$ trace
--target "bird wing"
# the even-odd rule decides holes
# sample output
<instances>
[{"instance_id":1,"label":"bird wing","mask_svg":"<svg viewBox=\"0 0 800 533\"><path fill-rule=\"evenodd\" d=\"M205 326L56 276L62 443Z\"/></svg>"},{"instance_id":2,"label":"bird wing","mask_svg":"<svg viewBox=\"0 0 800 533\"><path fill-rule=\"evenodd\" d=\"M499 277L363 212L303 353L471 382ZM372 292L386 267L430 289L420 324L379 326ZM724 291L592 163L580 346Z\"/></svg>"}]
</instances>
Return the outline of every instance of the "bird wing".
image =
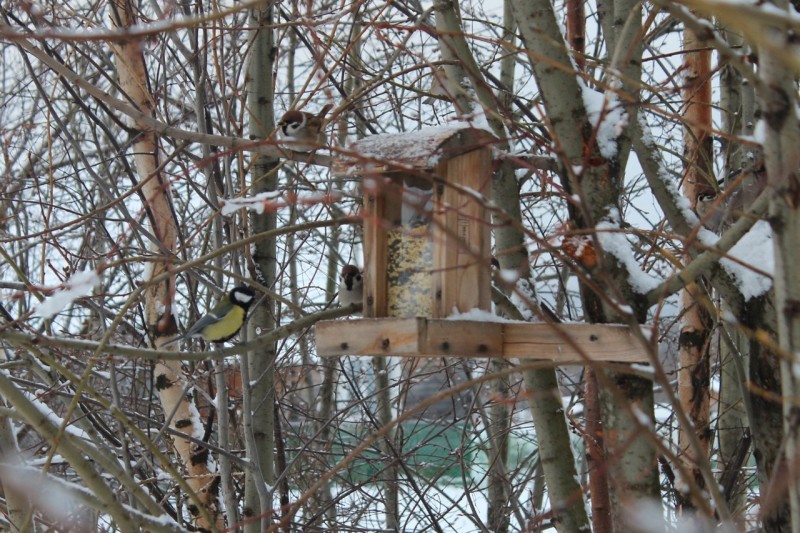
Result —
<instances>
[{"instance_id":1,"label":"bird wing","mask_svg":"<svg viewBox=\"0 0 800 533\"><path fill-rule=\"evenodd\" d=\"M184 337L187 338L201 335L202 331L207 327L220 321L223 318L213 310L201 318L185 333Z\"/></svg>"}]
</instances>

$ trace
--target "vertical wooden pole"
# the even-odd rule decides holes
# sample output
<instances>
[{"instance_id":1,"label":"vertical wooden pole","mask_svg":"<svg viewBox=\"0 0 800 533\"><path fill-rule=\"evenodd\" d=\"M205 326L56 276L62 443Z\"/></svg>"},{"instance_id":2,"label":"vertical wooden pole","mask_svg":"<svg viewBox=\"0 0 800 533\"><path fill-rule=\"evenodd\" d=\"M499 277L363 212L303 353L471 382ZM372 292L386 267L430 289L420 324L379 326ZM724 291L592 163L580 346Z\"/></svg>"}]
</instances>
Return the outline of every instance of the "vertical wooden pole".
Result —
<instances>
[{"instance_id":1,"label":"vertical wooden pole","mask_svg":"<svg viewBox=\"0 0 800 533\"><path fill-rule=\"evenodd\" d=\"M491 305L490 248L490 226L487 211L478 194L489 200L491 196L491 149L478 149L453 158L439 165L437 173L445 182L435 184L433 230L434 254L433 276L434 318L445 318L453 313L454 308L463 313L474 308L489 310ZM463 188L475 193L462 192Z\"/></svg>"},{"instance_id":2,"label":"vertical wooden pole","mask_svg":"<svg viewBox=\"0 0 800 533\"><path fill-rule=\"evenodd\" d=\"M387 282L388 260L388 229L399 223L400 205L390 197L390 192L395 186L392 179L382 174L364 175L362 185L364 204L363 217L364 239L364 317L386 317L388 313L388 289ZM386 462L386 480L383 485L385 494L386 526L388 530L397 530L399 526L399 499L397 481L397 465L393 455L394 431L390 431L378 444ZM388 425L392 418L390 384L387 357L372 357L372 363L375 379L378 423L382 426Z\"/></svg>"},{"instance_id":3,"label":"vertical wooden pole","mask_svg":"<svg viewBox=\"0 0 800 533\"><path fill-rule=\"evenodd\" d=\"M386 190L390 185L390 179L380 174L364 176L362 185L364 206L363 211L364 249L364 303L363 316L369 318L383 317L387 316L387 282L386 278L388 254L387 245L387 221L393 220L390 211L398 210L399 206L392 207L387 201Z\"/></svg>"}]
</instances>

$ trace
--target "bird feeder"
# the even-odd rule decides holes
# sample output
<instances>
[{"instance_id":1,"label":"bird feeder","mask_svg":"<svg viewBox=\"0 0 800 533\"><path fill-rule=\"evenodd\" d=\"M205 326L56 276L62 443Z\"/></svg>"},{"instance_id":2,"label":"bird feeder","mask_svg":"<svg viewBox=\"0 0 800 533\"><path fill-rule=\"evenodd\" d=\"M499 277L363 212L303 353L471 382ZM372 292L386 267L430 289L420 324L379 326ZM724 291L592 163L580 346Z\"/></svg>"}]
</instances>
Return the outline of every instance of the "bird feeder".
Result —
<instances>
[{"instance_id":1,"label":"bird feeder","mask_svg":"<svg viewBox=\"0 0 800 533\"><path fill-rule=\"evenodd\" d=\"M605 360L624 362L647 361L642 347L625 326L578 324L563 325L461 320L457 315L475 310L491 312L491 219L488 207L492 188L492 134L482 129L463 128L429 128L413 133L382 135L361 139L350 146L349 154L333 163L336 175L360 178L363 197L364 298L362 319L319 322L316 326L317 351L320 356L356 355L426 357L524 357L553 360L559 364L581 362L587 350Z\"/></svg>"},{"instance_id":2,"label":"bird feeder","mask_svg":"<svg viewBox=\"0 0 800 533\"><path fill-rule=\"evenodd\" d=\"M485 204L491 196L492 165L491 144L496 139L485 130L470 129L430 128L416 133L374 136L352 144L351 149L358 157L338 162L336 171L360 176L363 196L362 216L364 228L364 317L423 317L441 318L475 308L489 310L491 305L490 240L490 218Z\"/></svg>"}]
</instances>

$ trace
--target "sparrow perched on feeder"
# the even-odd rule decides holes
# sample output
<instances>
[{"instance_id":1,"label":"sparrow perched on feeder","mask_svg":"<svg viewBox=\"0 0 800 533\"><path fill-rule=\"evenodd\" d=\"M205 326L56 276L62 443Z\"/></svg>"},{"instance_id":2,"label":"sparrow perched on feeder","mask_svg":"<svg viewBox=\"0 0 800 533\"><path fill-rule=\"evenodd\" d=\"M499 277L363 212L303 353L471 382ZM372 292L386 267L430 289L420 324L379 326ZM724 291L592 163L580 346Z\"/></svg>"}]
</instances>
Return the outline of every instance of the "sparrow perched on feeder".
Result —
<instances>
[{"instance_id":1,"label":"sparrow perched on feeder","mask_svg":"<svg viewBox=\"0 0 800 533\"><path fill-rule=\"evenodd\" d=\"M325 125L325 116L334 104L327 104L315 115L304 111L292 110L286 112L278 123L282 139L286 141L286 148L297 151L309 152L326 145L327 139L323 129Z\"/></svg>"},{"instance_id":2,"label":"sparrow perched on feeder","mask_svg":"<svg viewBox=\"0 0 800 533\"><path fill-rule=\"evenodd\" d=\"M363 278L361 270L356 266L348 264L343 267L340 276L340 281L338 297L340 306L344 307L363 302Z\"/></svg>"}]
</instances>

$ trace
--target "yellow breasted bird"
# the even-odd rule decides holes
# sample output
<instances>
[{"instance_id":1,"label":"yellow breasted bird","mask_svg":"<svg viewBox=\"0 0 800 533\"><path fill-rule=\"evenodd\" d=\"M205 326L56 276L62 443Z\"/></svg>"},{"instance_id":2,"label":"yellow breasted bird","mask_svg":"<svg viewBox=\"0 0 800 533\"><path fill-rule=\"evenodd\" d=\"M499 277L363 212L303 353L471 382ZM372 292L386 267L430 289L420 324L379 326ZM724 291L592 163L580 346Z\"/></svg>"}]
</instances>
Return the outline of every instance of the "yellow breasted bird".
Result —
<instances>
[{"instance_id":1,"label":"yellow breasted bird","mask_svg":"<svg viewBox=\"0 0 800 533\"><path fill-rule=\"evenodd\" d=\"M223 297L217 305L195 323L183 334L165 343L162 347L167 346L186 338L199 337L209 342L222 343L230 339L237 334L243 325L249 308L255 298L255 293L251 288L242 285L236 287Z\"/></svg>"}]
</instances>

